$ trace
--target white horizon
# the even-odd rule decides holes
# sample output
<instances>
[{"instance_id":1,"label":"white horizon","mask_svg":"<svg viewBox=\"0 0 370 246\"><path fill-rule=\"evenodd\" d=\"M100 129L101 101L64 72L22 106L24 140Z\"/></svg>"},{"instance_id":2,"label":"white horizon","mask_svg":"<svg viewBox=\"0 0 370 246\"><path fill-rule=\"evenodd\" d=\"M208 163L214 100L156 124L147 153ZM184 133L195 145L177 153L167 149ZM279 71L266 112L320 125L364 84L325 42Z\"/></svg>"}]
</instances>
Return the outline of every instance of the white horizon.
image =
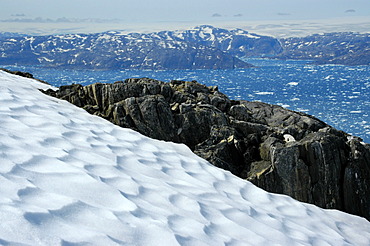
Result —
<instances>
[{"instance_id":1,"label":"white horizon","mask_svg":"<svg viewBox=\"0 0 370 246\"><path fill-rule=\"evenodd\" d=\"M65 34L88 33L97 33L111 31L118 31L124 33L130 33L134 32L145 33L164 31L185 30L201 25L211 25L215 27L230 29L239 28L250 32L279 38L288 37L300 37L318 33L341 32L347 32L370 33L370 17L347 17L345 18L310 19L294 20L267 20L249 21L227 20L197 21L169 21L147 22L127 22L123 20L77 19L72 19L70 22L66 21L47 20L43 21L22 21L0 20L0 32L7 32L20 33L30 35L50 35Z\"/></svg>"}]
</instances>

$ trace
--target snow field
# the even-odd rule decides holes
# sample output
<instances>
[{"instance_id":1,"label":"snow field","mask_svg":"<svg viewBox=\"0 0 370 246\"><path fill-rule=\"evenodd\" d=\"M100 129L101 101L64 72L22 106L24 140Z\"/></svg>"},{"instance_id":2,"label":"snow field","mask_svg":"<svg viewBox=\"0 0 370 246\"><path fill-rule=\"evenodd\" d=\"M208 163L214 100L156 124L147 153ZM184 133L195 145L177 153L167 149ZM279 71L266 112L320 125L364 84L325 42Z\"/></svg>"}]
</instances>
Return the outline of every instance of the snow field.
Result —
<instances>
[{"instance_id":1,"label":"snow field","mask_svg":"<svg viewBox=\"0 0 370 246\"><path fill-rule=\"evenodd\" d=\"M36 89L47 86L32 80L0 72L0 244L9 245L203 245L370 245L370 223L365 219L333 210L326 210L296 201L286 196L267 193L251 184L213 166L195 155L186 146L151 139L131 130L118 127L68 103L42 94Z\"/></svg>"}]
</instances>

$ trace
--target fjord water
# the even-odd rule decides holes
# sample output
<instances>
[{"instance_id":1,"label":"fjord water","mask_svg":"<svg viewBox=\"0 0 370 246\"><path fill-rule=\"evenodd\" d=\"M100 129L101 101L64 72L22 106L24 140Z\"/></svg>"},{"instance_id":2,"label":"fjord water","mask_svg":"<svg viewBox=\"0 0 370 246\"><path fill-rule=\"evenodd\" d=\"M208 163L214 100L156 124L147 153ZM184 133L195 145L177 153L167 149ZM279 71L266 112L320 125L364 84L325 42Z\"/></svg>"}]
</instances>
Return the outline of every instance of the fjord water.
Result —
<instances>
[{"instance_id":1,"label":"fjord water","mask_svg":"<svg viewBox=\"0 0 370 246\"><path fill-rule=\"evenodd\" d=\"M191 81L195 80L208 86L217 85L220 91L226 94L229 98L238 100L261 101L282 106L292 110L304 112L320 119L336 128L362 138L365 142L370 143L370 66L315 65L307 61L286 61L262 59L250 59L246 60L257 67L246 69L222 70L172 70L163 71L141 70L107 70L103 71L59 69L53 68L7 66L6 68L30 72L37 78L44 80L55 86L77 83L85 85L97 82L110 83L132 77L147 77L169 82L174 79Z\"/></svg>"}]
</instances>

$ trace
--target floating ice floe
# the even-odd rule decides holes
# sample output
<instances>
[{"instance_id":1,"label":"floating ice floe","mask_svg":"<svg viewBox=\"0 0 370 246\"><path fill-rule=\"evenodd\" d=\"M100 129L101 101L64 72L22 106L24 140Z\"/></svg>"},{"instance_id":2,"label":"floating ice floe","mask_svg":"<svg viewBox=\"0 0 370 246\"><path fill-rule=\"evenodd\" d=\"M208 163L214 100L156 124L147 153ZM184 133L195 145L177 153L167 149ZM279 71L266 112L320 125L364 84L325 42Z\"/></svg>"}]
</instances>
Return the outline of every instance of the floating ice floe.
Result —
<instances>
[{"instance_id":1,"label":"floating ice floe","mask_svg":"<svg viewBox=\"0 0 370 246\"><path fill-rule=\"evenodd\" d=\"M296 86L300 83L296 82L290 82L288 83L287 84L287 85L292 86Z\"/></svg>"},{"instance_id":2,"label":"floating ice floe","mask_svg":"<svg viewBox=\"0 0 370 246\"><path fill-rule=\"evenodd\" d=\"M272 95L275 93L273 92L255 92L256 95Z\"/></svg>"}]
</instances>

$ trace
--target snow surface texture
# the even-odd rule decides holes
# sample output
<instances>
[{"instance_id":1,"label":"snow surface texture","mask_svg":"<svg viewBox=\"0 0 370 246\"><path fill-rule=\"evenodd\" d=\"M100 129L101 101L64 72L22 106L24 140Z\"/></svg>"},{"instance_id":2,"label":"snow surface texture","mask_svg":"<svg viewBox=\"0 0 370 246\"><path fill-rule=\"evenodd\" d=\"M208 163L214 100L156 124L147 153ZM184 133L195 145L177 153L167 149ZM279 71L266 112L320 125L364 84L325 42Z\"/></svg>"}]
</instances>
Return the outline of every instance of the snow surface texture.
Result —
<instances>
[{"instance_id":1,"label":"snow surface texture","mask_svg":"<svg viewBox=\"0 0 370 246\"><path fill-rule=\"evenodd\" d=\"M195 155L184 145L154 140L128 129L123 129L66 102L46 96L36 89L46 86L30 79L0 72L0 245L197 245L370 245L370 223L365 219L334 210L326 210L307 204L301 203L287 196L270 194L249 183L213 166Z\"/></svg>"}]
</instances>

